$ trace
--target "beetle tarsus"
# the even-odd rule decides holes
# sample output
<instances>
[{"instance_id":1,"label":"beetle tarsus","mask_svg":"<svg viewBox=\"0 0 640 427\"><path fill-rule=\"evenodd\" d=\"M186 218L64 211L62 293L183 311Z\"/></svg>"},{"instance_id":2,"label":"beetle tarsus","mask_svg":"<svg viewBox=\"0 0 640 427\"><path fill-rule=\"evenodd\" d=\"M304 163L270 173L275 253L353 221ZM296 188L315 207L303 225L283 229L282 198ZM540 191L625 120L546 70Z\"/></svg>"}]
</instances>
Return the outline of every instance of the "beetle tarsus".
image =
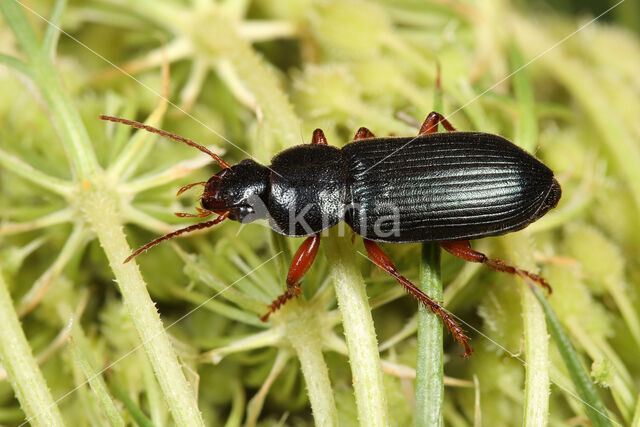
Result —
<instances>
[{"instance_id":1,"label":"beetle tarsus","mask_svg":"<svg viewBox=\"0 0 640 427\"><path fill-rule=\"evenodd\" d=\"M461 356L466 358L471 356L473 350L468 343L469 339L465 332L451 314L435 301L419 289L414 284L399 273L390 259L377 243L371 240L363 239L367 251L372 261L381 268L392 276L404 287L407 292L435 314L439 316L456 341L465 347L465 353Z\"/></svg>"},{"instance_id":2,"label":"beetle tarsus","mask_svg":"<svg viewBox=\"0 0 640 427\"><path fill-rule=\"evenodd\" d=\"M297 296L301 293L300 281L312 265L314 261L318 251L320 240L320 233L308 237L300 246L293 257L286 280L287 288L284 293L276 298L268 307L268 312L260 318L266 322L270 314L276 311L290 299Z\"/></svg>"},{"instance_id":3,"label":"beetle tarsus","mask_svg":"<svg viewBox=\"0 0 640 427\"><path fill-rule=\"evenodd\" d=\"M440 242L441 247L453 255L466 261L482 263L492 270L517 275L526 280L527 278L541 285L547 292L549 296L552 292L552 288L545 279L538 275L511 265L502 260L489 258L484 254L472 249L468 240L459 241Z\"/></svg>"},{"instance_id":4,"label":"beetle tarsus","mask_svg":"<svg viewBox=\"0 0 640 427\"><path fill-rule=\"evenodd\" d=\"M275 299L268 307L267 313L260 317L260 321L267 322L270 315L279 309L289 300L301 294L301 288L299 283L297 283L292 286L288 287L286 291Z\"/></svg>"}]
</instances>

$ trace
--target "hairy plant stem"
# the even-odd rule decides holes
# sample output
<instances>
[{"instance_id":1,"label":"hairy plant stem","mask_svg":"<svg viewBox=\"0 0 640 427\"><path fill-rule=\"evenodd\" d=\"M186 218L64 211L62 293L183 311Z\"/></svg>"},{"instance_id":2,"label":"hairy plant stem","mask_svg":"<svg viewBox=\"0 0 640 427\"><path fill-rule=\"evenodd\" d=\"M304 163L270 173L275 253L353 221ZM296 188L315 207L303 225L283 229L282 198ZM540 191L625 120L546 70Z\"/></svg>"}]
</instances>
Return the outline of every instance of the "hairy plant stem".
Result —
<instances>
[{"instance_id":1,"label":"hairy plant stem","mask_svg":"<svg viewBox=\"0 0 640 427\"><path fill-rule=\"evenodd\" d=\"M386 400L382 380L382 374L376 335L366 290L366 286L356 263L353 247L348 236L344 237L339 236L337 226L330 230L330 235L323 242L328 263L330 267L338 303L342 316L352 374L359 421L363 426L384 426L388 425Z\"/></svg>"},{"instance_id":2,"label":"hairy plant stem","mask_svg":"<svg viewBox=\"0 0 640 427\"><path fill-rule=\"evenodd\" d=\"M82 196L84 214L98 237L107 257L126 306L154 370L175 421L179 425L204 425L195 397L194 391L186 379L163 325L158 312L146 289L146 285L135 261L123 265L123 261L131 252L122 230L115 199L111 198L106 190L98 184L91 186Z\"/></svg>"},{"instance_id":3,"label":"hairy plant stem","mask_svg":"<svg viewBox=\"0 0 640 427\"><path fill-rule=\"evenodd\" d=\"M22 329L13 305L10 295L3 277L0 271L0 359L23 410L30 423L36 426L61 426L65 425L58 408L51 395L36 361L33 356L31 349Z\"/></svg>"},{"instance_id":4,"label":"hairy plant stem","mask_svg":"<svg viewBox=\"0 0 640 427\"><path fill-rule=\"evenodd\" d=\"M564 330L559 320L553 311L549 303L538 287L532 286L531 288L532 292L544 311L547 323L549 326L550 332L559 351L586 412L593 426L601 427L611 426L611 421L606 408L581 361L569 337Z\"/></svg>"},{"instance_id":5,"label":"hairy plant stem","mask_svg":"<svg viewBox=\"0 0 640 427\"><path fill-rule=\"evenodd\" d=\"M14 32L22 48L28 59L30 74L47 104L55 126L77 179L84 180L100 169L96 156L91 144L89 136L81 120L79 113L63 89L47 48L41 45L17 2L13 1L2 1L0 5L0 9Z\"/></svg>"},{"instance_id":6,"label":"hairy plant stem","mask_svg":"<svg viewBox=\"0 0 640 427\"><path fill-rule=\"evenodd\" d=\"M338 422L337 411L329 378L327 366L322 353L323 347L323 336L318 325L321 321L310 304L300 299L289 303L283 314L286 324L287 336L299 359L304 377L316 425L327 426L336 426Z\"/></svg>"},{"instance_id":7,"label":"hairy plant stem","mask_svg":"<svg viewBox=\"0 0 640 427\"><path fill-rule=\"evenodd\" d=\"M523 426L536 426L549 424L549 398L550 390L549 367L549 340L544 313L526 282L519 280L521 284L521 302L523 314L525 365L525 394L523 420ZM512 262L524 269L533 270L535 266L532 256L532 249L528 243L528 235L524 232L511 234L502 238L508 253L512 255Z\"/></svg>"},{"instance_id":8,"label":"hairy plant stem","mask_svg":"<svg viewBox=\"0 0 640 427\"><path fill-rule=\"evenodd\" d=\"M420 303L418 319L418 355L416 365L416 380L414 422L414 426L441 426L443 422L443 404L444 398L443 367L443 326L440 318ZM440 246L436 243L427 243L422 245L422 253L419 288L436 301L442 301L443 290L440 272Z\"/></svg>"},{"instance_id":9,"label":"hairy plant stem","mask_svg":"<svg viewBox=\"0 0 640 427\"><path fill-rule=\"evenodd\" d=\"M534 426L545 425L549 423L549 398L550 390L548 337L544 313L525 282L521 280L521 302L523 314L526 364L524 413L523 414L523 426ZM537 143L538 135L537 119L535 109L534 89L529 76L528 70L521 69L524 63L521 53L516 45L512 44L510 51L510 60L512 69L519 71L513 76L513 84L518 110L518 122L516 130L516 143L529 152L534 152ZM530 270L536 267L532 255L533 249L529 243L527 231L516 234L510 234L503 239L507 248L507 253L512 254L514 262L521 267Z\"/></svg>"}]
</instances>

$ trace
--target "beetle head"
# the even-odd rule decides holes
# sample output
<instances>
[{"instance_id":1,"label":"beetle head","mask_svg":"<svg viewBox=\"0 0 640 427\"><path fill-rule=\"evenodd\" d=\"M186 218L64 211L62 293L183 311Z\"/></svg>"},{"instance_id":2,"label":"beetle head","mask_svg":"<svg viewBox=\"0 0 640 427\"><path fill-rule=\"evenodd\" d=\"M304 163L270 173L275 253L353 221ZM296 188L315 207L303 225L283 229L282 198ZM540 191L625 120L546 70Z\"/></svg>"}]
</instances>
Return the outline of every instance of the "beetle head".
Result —
<instances>
[{"instance_id":1,"label":"beetle head","mask_svg":"<svg viewBox=\"0 0 640 427\"><path fill-rule=\"evenodd\" d=\"M222 170L210 178L206 184L202 198L202 207L206 210L218 213L229 212L229 218L243 223L247 223L267 217L266 202L268 197L269 177L269 169L249 159L245 159L238 164Z\"/></svg>"}]
</instances>

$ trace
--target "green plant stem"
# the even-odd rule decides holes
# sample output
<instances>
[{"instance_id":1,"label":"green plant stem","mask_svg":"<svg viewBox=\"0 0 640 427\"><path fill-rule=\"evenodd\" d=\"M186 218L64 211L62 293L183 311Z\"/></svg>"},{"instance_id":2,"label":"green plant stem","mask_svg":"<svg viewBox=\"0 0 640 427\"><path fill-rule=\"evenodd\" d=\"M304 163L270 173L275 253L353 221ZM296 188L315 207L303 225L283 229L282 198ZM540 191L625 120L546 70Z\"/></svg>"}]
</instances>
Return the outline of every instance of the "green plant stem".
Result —
<instances>
[{"instance_id":1,"label":"green plant stem","mask_svg":"<svg viewBox=\"0 0 640 427\"><path fill-rule=\"evenodd\" d=\"M612 426L607 413L607 410L589 376L579 359L577 354L570 340L548 302L540 289L534 285L530 287L536 298L542 307L553 339L565 364L580 398L584 404L584 408L593 426L598 427L603 426Z\"/></svg>"},{"instance_id":2,"label":"green plant stem","mask_svg":"<svg viewBox=\"0 0 640 427\"><path fill-rule=\"evenodd\" d=\"M163 325L158 312L146 289L146 285L135 261L123 265L123 260L132 252L127 243L117 214L116 201L108 196L104 189L94 184L83 196L83 206L86 217L91 224L101 243L113 271L125 304L140 337L142 343L154 369L156 376L175 421L179 425L187 425L192 426L203 425L203 420L198 409L194 391L186 379Z\"/></svg>"},{"instance_id":3,"label":"green plant stem","mask_svg":"<svg viewBox=\"0 0 640 427\"><path fill-rule=\"evenodd\" d=\"M338 422L337 411L329 378L327 366L322 353L323 337L319 332L318 324L319 320L308 303L298 300L290 303L283 315L286 323L287 335L292 346L295 350L301 365L316 426L336 426Z\"/></svg>"},{"instance_id":4,"label":"green plant stem","mask_svg":"<svg viewBox=\"0 0 640 427\"><path fill-rule=\"evenodd\" d=\"M640 396L638 396L635 407L633 419L631 423L631 427L640 427Z\"/></svg>"},{"instance_id":5,"label":"green plant stem","mask_svg":"<svg viewBox=\"0 0 640 427\"><path fill-rule=\"evenodd\" d=\"M526 283L521 282L521 303L523 315L525 368L525 393L523 419L523 425L528 426L548 425L549 419L549 396L550 392L549 365L549 342L544 313ZM536 267L531 255L533 251L528 242L528 235L523 232L513 234L503 237L503 242L514 263L520 267L531 270Z\"/></svg>"},{"instance_id":6,"label":"green plant stem","mask_svg":"<svg viewBox=\"0 0 640 427\"><path fill-rule=\"evenodd\" d=\"M387 408L382 379L382 374L376 335L366 290L366 286L355 261L354 250L349 238L339 236L337 227L334 227L323 241L326 257L330 267L338 303L342 315L353 380L359 423L366 426L388 426Z\"/></svg>"},{"instance_id":7,"label":"green plant stem","mask_svg":"<svg viewBox=\"0 0 640 427\"><path fill-rule=\"evenodd\" d=\"M89 345L83 332L75 319L72 319L71 334L69 341L70 347L75 361L79 366L83 373L91 388L100 401L100 406L112 426L124 426L125 424L113 400L109 394L108 389L100 372L95 369L94 363L91 358Z\"/></svg>"},{"instance_id":8,"label":"green plant stem","mask_svg":"<svg viewBox=\"0 0 640 427\"><path fill-rule=\"evenodd\" d=\"M58 408L51 395L21 327L4 279L0 272L0 355L2 364L7 373L13 389L29 422L36 426L63 426L64 422Z\"/></svg>"},{"instance_id":9,"label":"green plant stem","mask_svg":"<svg viewBox=\"0 0 640 427\"><path fill-rule=\"evenodd\" d=\"M85 180L100 168L91 144L89 136L73 103L63 90L49 52L44 51L17 1L1 1L0 10L11 27L28 59L28 64L33 78L47 104L62 143L78 180Z\"/></svg>"},{"instance_id":10,"label":"green plant stem","mask_svg":"<svg viewBox=\"0 0 640 427\"><path fill-rule=\"evenodd\" d=\"M523 418L523 425L528 426L548 425L549 421L549 397L550 391L548 338L543 310L537 303L533 294L528 289L528 285L521 280L521 301L525 344L524 348L526 360L525 371L525 396ZM516 143L529 152L534 151L537 143L538 135L537 118L535 114L535 102L533 88L527 69L522 69L524 62L521 53L516 45L512 44L509 51L511 67L516 73L513 77L513 88L517 102L518 118L516 130ZM503 241L507 247L507 253L511 254L513 260L518 266L530 270L536 268L532 255L532 251L527 232L505 236Z\"/></svg>"},{"instance_id":11,"label":"green plant stem","mask_svg":"<svg viewBox=\"0 0 640 427\"><path fill-rule=\"evenodd\" d=\"M444 387L443 378L443 326L439 317L420 303L418 319L418 354L416 370L416 381L414 421L414 426L441 426L443 422ZM436 301L441 301L443 292L440 270L440 246L436 243L422 244L422 252L419 288Z\"/></svg>"},{"instance_id":12,"label":"green plant stem","mask_svg":"<svg viewBox=\"0 0 640 427\"><path fill-rule=\"evenodd\" d=\"M111 382L111 387L114 391L114 393L122 403L138 426L143 427L152 427L159 424L154 424L142 411L138 406L129 396L119 384L114 381Z\"/></svg>"}]
</instances>

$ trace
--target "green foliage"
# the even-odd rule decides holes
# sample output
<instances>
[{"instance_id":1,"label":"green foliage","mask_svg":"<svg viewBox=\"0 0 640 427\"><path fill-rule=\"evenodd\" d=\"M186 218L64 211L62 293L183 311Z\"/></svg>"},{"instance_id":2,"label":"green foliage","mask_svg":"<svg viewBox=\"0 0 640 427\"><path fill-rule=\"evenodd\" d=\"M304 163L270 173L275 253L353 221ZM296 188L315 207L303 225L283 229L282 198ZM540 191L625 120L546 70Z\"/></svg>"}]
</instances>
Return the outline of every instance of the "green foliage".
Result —
<instances>
[{"instance_id":1,"label":"green foliage","mask_svg":"<svg viewBox=\"0 0 640 427\"><path fill-rule=\"evenodd\" d=\"M459 360L460 348L445 332L443 420L448 425L563 424L589 416L594 423L605 422L580 399L599 409L602 400L613 422L639 426L640 323L638 319L640 284L640 145L640 42L637 36L616 26L539 10L517 9L502 1L463 2L402 0L300 1L164 1L49 2L34 0L21 7L10 1L0 3L4 18L0 23L0 203L0 358L0 423L66 424L245 425L409 425L414 417L416 381L418 323L415 302L403 297L397 284L356 253L348 237L323 239L323 250L304 280L304 294L263 323L258 318L281 291L291 255L302 240L281 238L260 223L247 226L229 222L204 234L160 245L128 265L121 262L131 249L186 223L170 213L191 211L198 195L196 188L175 199L179 186L206 179L218 168L190 147L97 119L102 112L147 122L200 142L234 163L250 155L265 163L276 151L310 139L313 128L322 127L331 145L344 145L360 125L378 134L410 135L433 107L437 63L442 71L442 111L458 129L496 132L534 152L554 170L564 191L558 208L517 235L478 242L482 250L533 270L539 267L554 289L544 307L555 342L547 342L542 310L520 280L443 257L444 300L471 336L474 353L470 361ZM404 276L418 281L420 262L419 245L386 246ZM69 35L61 34L35 14L50 18ZM553 386L532 381L532 375L550 379Z\"/></svg>"}]
</instances>

